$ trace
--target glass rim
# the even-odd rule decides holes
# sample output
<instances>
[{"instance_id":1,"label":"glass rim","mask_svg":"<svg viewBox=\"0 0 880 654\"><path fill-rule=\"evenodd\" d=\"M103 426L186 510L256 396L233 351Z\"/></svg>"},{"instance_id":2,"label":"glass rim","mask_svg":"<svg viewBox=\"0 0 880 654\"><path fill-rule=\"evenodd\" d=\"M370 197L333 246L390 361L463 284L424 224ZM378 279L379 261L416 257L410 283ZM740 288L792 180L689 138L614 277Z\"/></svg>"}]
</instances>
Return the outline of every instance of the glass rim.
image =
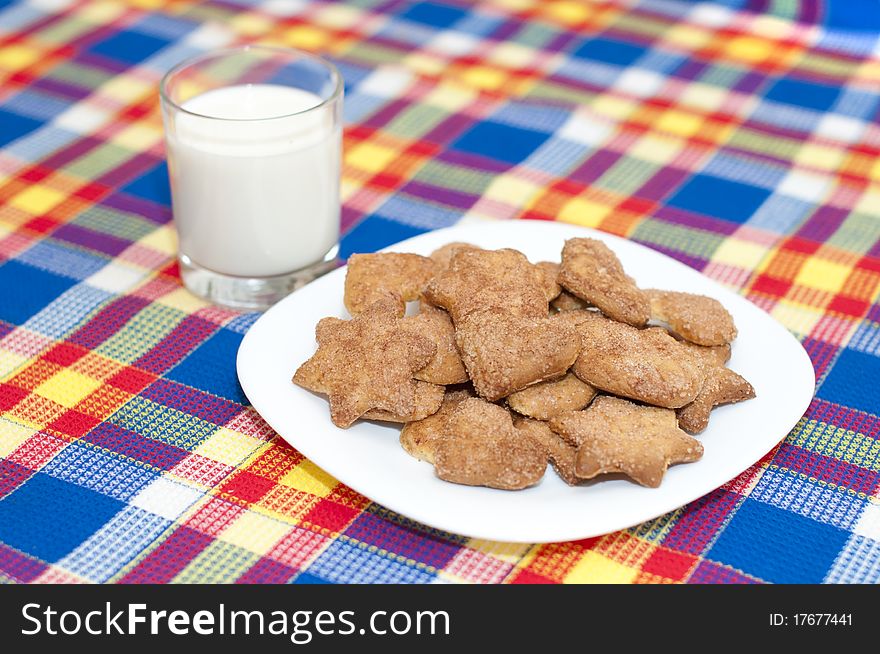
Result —
<instances>
[{"instance_id":1,"label":"glass rim","mask_svg":"<svg viewBox=\"0 0 880 654\"><path fill-rule=\"evenodd\" d=\"M321 57L308 52L292 48L277 46L247 44L242 46L236 46L214 50L181 61L166 72L161 79L159 85L159 94L162 102L180 112L203 119L230 122L252 123L282 119L305 114L315 111L336 102L342 94L344 87L343 79L336 66L331 62ZM167 91L167 87L172 77L184 69L214 58L244 53L250 51L260 51L278 54L295 55L299 58L311 60L325 68L330 74L333 85L333 91L328 97L315 105L299 111L262 118L227 118L194 112L185 108L177 102L171 99Z\"/></svg>"}]
</instances>

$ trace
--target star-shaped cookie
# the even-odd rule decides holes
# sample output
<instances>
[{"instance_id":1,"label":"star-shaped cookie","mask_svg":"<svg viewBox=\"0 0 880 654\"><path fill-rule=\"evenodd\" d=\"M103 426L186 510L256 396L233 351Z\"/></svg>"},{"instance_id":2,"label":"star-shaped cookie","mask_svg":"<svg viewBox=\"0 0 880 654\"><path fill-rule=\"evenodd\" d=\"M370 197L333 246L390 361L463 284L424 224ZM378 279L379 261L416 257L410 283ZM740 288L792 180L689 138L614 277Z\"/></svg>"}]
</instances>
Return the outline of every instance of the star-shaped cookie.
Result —
<instances>
[{"instance_id":1,"label":"star-shaped cookie","mask_svg":"<svg viewBox=\"0 0 880 654\"><path fill-rule=\"evenodd\" d=\"M703 447L699 442L678 428L675 411L635 404L626 400L609 396L600 396L585 411L574 411L552 418L549 427L577 446L575 473L579 479L589 479L605 473L623 473L644 486L659 487L668 465L696 461L702 457Z\"/></svg>"},{"instance_id":2,"label":"star-shaped cookie","mask_svg":"<svg viewBox=\"0 0 880 654\"><path fill-rule=\"evenodd\" d=\"M309 390L328 395L332 422L339 427L346 428L370 410L379 410L393 416L409 416L414 412L419 382L413 379L413 373L423 368L436 353L436 345L429 339L408 328L399 314L401 302L399 297L389 295L373 304L352 320L347 321L334 318L325 318L316 326L317 352L296 371L293 382ZM436 411L442 400L441 392L436 399Z\"/></svg>"},{"instance_id":3,"label":"star-shaped cookie","mask_svg":"<svg viewBox=\"0 0 880 654\"><path fill-rule=\"evenodd\" d=\"M679 426L686 431L693 434L702 432L708 425L711 412L716 406L744 401L755 397L755 392L753 386L739 374L721 365L708 367L706 380L700 392L693 402L677 410Z\"/></svg>"},{"instance_id":4,"label":"star-shaped cookie","mask_svg":"<svg viewBox=\"0 0 880 654\"><path fill-rule=\"evenodd\" d=\"M740 375L725 367L731 356L731 345L703 346L687 341L679 341L687 350L697 356L703 366L706 378L700 391L692 403L677 409L679 425L682 429L692 434L700 433L708 426L711 410L720 405L744 401L755 397L755 391L751 384Z\"/></svg>"}]
</instances>

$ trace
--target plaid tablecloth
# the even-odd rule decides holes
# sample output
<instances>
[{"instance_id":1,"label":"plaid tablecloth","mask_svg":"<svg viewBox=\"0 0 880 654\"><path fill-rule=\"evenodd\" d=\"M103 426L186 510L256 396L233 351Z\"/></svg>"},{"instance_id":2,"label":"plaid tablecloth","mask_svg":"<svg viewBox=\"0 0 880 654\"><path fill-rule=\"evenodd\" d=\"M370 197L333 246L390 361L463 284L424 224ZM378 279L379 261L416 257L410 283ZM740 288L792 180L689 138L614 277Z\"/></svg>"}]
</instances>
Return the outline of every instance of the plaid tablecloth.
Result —
<instances>
[{"instance_id":1,"label":"plaid tablecloth","mask_svg":"<svg viewBox=\"0 0 880 654\"><path fill-rule=\"evenodd\" d=\"M612 2L493 0L488 2L359 0L348 3L265 0L86 2L75 0L0 1L0 554L0 580L10 582L880 582L880 305L880 41L880 7L870 0L696 3L671 0ZM428 529L379 507L340 484L279 439L249 406L236 381L234 354L255 317L207 305L182 290L178 274L157 98L157 81L170 66L203 50L249 41L294 46L326 55L338 64L346 80L343 254L369 250L464 219L556 219L617 233L663 251L743 293L799 336L813 359L820 385L807 414L781 445L740 477L688 506L630 530L578 542L532 546L479 541Z\"/></svg>"}]
</instances>

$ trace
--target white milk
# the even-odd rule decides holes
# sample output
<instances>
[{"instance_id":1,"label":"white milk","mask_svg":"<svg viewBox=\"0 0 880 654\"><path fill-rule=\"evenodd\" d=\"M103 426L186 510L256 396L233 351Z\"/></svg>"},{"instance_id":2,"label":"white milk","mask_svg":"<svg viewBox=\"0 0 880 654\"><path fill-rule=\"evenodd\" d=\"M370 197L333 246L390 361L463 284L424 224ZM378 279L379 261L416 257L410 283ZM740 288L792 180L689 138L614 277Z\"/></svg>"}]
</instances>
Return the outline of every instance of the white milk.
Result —
<instances>
[{"instance_id":1,"label":"white milk","mask_svg":"<svg viewBox=\"0 0 880 654\"><path fill-rule=\"evenodd\" d=\"M173 114L174 127L166 127L174 222L178 232L181 252L199 266L228 275L260 277L289 273L321 260L339 239L339 186L341 143L340 129L334 126L332 106L300 115L290 115L317 106L321 101L317 95L295 88L276 85L239 85L213 90L194 97L182 105L187 112Z\"/></svg>"}]
</instances>

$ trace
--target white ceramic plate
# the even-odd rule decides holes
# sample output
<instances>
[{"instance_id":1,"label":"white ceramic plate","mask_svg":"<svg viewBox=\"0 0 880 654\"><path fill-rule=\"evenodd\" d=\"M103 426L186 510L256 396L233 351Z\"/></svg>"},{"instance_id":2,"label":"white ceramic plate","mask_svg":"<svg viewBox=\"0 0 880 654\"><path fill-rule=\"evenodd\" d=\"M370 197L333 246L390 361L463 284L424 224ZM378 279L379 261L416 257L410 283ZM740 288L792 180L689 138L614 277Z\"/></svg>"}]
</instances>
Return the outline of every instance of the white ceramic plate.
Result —
<instances>
[{"instance_id":1,"label":"white ceramic plate","mask_svg":"<svg viewBox=\"0 0 880 654\"><path fill-rule=\"evenodd\" d=\"M528 543L573 540L612 532L656 517L703 496L744 471L787 435L809 406L814 390L814 371L806 351L788 331L761 309L683 264L636 243L581 227L530 221L473 223L431 232L392 246L389 250L427 254L447 242L464 241L488 248L515 247L534 261L558 259L565 238L586 236L601 239L616 252L628 273L643 287L665 288L705 294L719 299L733 315L739 331L729 366L746 377L756 387L757 399L715 409L708 429L699 436L706 452L699 462L671 467L659 489L645 488L621 478L574 488L566 485L549 469L538 486L514 492L451 484L435 478L432 466L408 456L398 443L398 428L361 420L346 431L331 424L326 400L290 383L294 370L315 351L314 326L324 316L348 317L342 302L345 268L336 270L294 293L266 312L250 329L239 348L237 363L240 382L252 405L285 440L328 473L379 504L432 527L477 538Z\"/></svg>"}]
</instances>

